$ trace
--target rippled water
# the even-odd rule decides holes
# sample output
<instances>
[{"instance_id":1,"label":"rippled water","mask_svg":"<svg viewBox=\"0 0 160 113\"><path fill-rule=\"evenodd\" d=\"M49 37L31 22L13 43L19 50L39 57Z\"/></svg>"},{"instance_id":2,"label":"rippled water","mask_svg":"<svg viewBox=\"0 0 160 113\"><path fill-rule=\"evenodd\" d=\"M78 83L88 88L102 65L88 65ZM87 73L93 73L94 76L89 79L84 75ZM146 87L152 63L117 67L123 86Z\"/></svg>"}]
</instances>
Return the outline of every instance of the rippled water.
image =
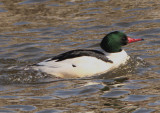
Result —
<instances>
[{"instance_id":1,"label":"rippled water","mask_svg":"<svg viewBox=\"0 0 160 113\"><path fill-rule=\"evenodd\" d=\"M83 112L100 113L98 112L117 113L156 113L160 112L160 76L159 78L160 70L160 13L159 0L138 0L132 1L126 0L122 1L112 0L65 0L61 1L51 0L1 0L0 3L0 53L0 111L5 113L10 112L28 112L43 113L64 112L68 113ZM89 48L98 49L97 44L107 33L115 30L122 31L134 38L143 38L146 40L125 46L124 48L132 58L128 64L112 72L91 78L75 79L64 79L54 78L46 74L27 69L29 65L36 63L55 55L69 50L81 48Z\"/></svg>"}]
</instances>

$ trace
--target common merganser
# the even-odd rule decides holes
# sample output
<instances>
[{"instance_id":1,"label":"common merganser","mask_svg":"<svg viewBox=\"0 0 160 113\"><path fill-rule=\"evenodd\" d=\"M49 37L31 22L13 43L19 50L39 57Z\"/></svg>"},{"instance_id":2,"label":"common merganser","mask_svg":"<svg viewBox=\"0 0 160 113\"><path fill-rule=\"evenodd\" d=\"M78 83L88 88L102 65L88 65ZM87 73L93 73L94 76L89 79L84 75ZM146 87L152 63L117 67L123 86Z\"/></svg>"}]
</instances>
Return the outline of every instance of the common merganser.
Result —
<instances>
[{"instance_id":1,"label":"common merganser","mask_svg":"<svg viewBox=\"0 0 160 113\"><path fill-rule=\"evenodd\" d=\"M100 44L100 47L105 51L103 52L96 50L86 49L82 49L72 50L58 55L39 63L33 65L32 68L38 71L44 72L48 74L53 75L56 77L65 78L72 78L85 77L89 77L100 74L105 73L119 67L120 65L125 64L130 57L129 57L125 51L121 49L121 47L128 44L129 43L135 42L143 40L144 39L135 39L125 36L127 35L123 33L118 31L114 31L106 35L102 40Z\"/></svg>"}]
</instances>

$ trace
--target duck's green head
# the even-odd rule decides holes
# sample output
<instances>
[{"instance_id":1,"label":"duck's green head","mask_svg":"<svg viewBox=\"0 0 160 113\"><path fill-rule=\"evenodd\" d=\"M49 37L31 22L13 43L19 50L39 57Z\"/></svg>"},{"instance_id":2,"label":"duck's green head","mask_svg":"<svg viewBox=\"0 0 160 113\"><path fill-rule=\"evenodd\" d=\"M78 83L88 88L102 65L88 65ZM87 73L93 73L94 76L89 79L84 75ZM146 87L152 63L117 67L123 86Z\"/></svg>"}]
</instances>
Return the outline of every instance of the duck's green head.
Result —
<instances>
[{"instance_id":1,"label":"duck's green head","mask_svg":"<svg viewBox=\"0 0 160 113\"><path fill-rule=\"evenodd\" d=\"M119 52L122 50L121 47L128 44L129 43L130 43L134 42L139 41L144 39L133 39L129 37L127 37L127 35L122 32L117 31L113 31L115 32L112 32L106 35L103 39L100 45L103 50L105 50L105 51L110 53Z\"/></svg>"}]
</instances>

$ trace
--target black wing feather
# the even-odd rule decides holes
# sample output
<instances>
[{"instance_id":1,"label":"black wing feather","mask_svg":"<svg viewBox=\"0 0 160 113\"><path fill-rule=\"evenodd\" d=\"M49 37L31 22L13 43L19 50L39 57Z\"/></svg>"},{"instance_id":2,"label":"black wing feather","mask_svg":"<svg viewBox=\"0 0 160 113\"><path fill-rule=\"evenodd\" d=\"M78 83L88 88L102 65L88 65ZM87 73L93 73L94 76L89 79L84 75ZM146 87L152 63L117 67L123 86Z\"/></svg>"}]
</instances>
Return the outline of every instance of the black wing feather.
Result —
<instances>
[{"instance_id":1,"label":"black wing feather","mask_svg":"<svg viewBox=\"0 0 160 113\"><path fill-rule=\"evenodd\" d=\"M106 57L104 53L96 50L89 50L83 49L79 49L77 50L72 50L58 55L54 57L49 60L48 60L45 62L49 61L56 60L56 62L61 61L68 59L75 58L75 57L88 56L95 57L104 61L107 62L114 63Z\"/></svg>"}]
</instances>

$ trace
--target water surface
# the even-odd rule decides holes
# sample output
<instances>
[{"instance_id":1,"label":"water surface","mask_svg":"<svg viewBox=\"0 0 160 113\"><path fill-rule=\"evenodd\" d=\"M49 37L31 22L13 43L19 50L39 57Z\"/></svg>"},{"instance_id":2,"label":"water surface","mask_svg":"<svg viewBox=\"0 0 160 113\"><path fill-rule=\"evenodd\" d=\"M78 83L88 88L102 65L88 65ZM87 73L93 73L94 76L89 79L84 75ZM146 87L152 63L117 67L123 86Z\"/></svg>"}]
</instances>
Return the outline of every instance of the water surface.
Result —
<instances>
[{"instance_id":1,"label":"water surface","mask_svg":"<svg viewBox=\"0 0 160 113\"><path fill-rule=\"evenodd\" d=\"M160 76L159 78L160 70L160 48L160 16L159 12L160 8L160 4L159 0L131 1L126 0L119 2L116 0L67 0L60 1L50 0L11 0L1 0L0 5L0 27L1 25L0 32L0 112L11 112L15 113L19 112L44 113L65 112L63 113L88 112L97 113L101 112L114 113L158 113L160 110L159 106L160 96ZM143 38L146 40L125 46L124 48L127 52L132 57L128 63L115 71L92 78L72 79L64 79L55 78L49 75L35 71L27 70L28 66L60 53L73 49L86 48L100 49L97 45L106 34L114 30L122 31L134 38Z\"/></svg>"}]
</instances>

